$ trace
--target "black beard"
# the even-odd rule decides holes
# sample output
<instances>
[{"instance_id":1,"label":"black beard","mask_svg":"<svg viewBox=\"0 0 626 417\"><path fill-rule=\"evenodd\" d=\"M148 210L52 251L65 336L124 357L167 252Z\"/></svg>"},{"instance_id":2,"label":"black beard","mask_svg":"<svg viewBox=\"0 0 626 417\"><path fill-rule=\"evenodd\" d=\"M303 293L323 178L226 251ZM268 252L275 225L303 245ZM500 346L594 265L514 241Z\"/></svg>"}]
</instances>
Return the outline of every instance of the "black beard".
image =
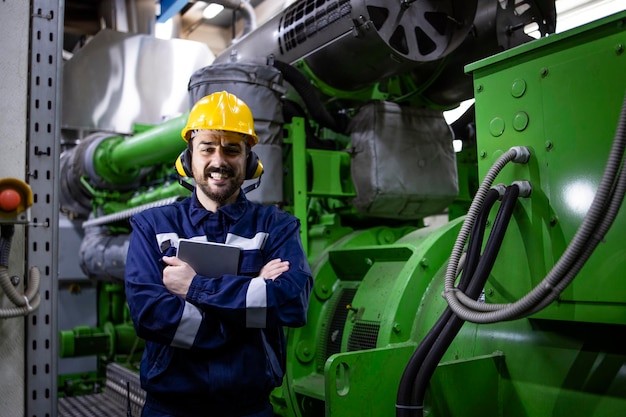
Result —
<instances>
[{"instance_id":1,"label":"black beard","mask_svg":"<svg viewBox=\"0 0 626 417\"><path fill-rule=\"evenodd\" d=\"M208 186L204 183L197 184L197 187L209 198L220 205L226 203L239 189L241 187L234 182L232 182L226 187L220 188L218 192L211 191Z\"/></svg>"},{"instance_id":2,"label":"black beard","mask_svg":"<svg viewBox=\"0 0 626 417\"><path fill-rule=\"evenodd\" d=\"M220 205L222 205L228 201L240 188L243 182L235 181L235 172L229 167L223 166L216 168L209 168L205 169L202 182L196 182L197 187L210 199ZM226 187L219 187L218 191L212 191L207 184L212 172L218 172L227 175L231 180Z\"/></svg>"}]
</instances>

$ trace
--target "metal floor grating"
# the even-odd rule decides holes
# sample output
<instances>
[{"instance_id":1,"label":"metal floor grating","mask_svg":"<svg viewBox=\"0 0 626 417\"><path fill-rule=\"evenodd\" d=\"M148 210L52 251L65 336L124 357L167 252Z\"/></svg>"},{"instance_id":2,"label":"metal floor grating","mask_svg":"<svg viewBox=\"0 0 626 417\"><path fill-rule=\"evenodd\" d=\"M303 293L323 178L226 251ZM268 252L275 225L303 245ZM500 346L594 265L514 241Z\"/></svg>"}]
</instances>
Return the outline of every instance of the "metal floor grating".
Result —
<instances>
[{"instance_id":1,"label":"metal floor grating","mask_svg":"<svg viewBox=\"0 0 626 417\"><path fill-rule=\"evenodd\" d=\"M145 400L145 392L140 388L139 374L112 362L107 367L106 384L102 393L80 396L58 398L58 417L139 417Z\"/></svg>"}]
</instances>

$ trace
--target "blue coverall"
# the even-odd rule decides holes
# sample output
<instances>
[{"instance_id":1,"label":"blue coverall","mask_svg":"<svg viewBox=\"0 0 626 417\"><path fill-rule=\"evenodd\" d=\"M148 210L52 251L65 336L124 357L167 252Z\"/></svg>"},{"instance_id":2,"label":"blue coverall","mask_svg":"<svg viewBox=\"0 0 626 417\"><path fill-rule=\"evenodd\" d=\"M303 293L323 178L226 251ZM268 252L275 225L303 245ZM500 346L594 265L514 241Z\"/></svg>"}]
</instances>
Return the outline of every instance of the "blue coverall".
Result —
<instances>
[{"instance_id":1,"label":"blue coverall","mask_svg":"<svg viewBox=\"0 0 626 417\"><path fill-rule=\"evenodd\" d=\"M248 201L242 191L235 203L222 207L215 213L206 210L199 203L194 192L189 198L169 205L145 210L131 218L132 230L127 258L125 284L127 301L138 336L147 341L140 367L141 385L148 395L143 415L168 415L185 417L208 416L230 417L271 415L269 393L281 384L285 369L286 357L283 327L300 327L306 323L309 297L313 282L309 265L301 245L299 219L277 208ZM165 265L160 258L174 255L180 238L206 239L213 242L234 244L243 248L239 274L216 277L195 276L185 298L170 293L163 283L162 273ZM258 277L261 267L276 257L290 262L289 270L273 280Z\"/></svg>"}]
</instances>

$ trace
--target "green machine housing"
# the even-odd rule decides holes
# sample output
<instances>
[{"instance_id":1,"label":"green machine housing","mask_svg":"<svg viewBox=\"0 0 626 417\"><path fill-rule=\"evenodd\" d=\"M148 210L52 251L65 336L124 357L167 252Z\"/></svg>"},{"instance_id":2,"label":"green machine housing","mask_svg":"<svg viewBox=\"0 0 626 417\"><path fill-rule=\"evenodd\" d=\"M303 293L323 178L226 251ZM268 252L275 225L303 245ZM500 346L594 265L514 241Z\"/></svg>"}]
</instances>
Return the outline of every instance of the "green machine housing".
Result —
<instances>
[{"instance_id":1,"label":"green machine housing","mask_svg":"<svg viewBox=\"0 0 626 417\"><path fill-rule=\"evenodd\" d=\"M606 167L626 92L626 13L620 13L565 33L549 36L469 65L465 70L474 77L478 168L479 178L483 180L495 161L511 148L520 145L531 151L527 164L507 164L496 177L493 185L522 181L531 186L530 194L517 202L494 266L484 288L484 303L511 303L522 298L545 278L571 243L591 205ZM439 227L407 228L377 227L348 233L328 247L310 255L316 280L306 327L288 332L290 360L283 387L273 394L275 409L283 416L394 416L399 382L409 358L447 306L442 294L447 261L465 217L461 216ZM485 324L466 322L437 365L429 384L423 411L430 416L599 416L622 416L626 407L626 349L617 341L626 328L626 251L623 240L626 218L622 208L608 232L577 275L556 300L528 317ZM494 224L492 212L487 230Z\"/></svg>"},{"instance_id":2,"label":"green machine housing","mask_svg":"<svg viewBox=\"0 0 626 417\"><path fill-rule=\"evenodd\" d=\"M532 186L532 198L522 201L501 253L503 260L495 268L487 289L491 302L507 302L521 297L547 274L572 240L590 207L606 166L626 92L624 77L626 73L624 19L617 16L612 19L596 22L563 34L551 36L538 42L469 66L475 80L477 127L479 134L479 171L483 175L496 157L511 146L523 145L531 149L533 156L529 164L504 171L497 180L507 183L517 180L528 180ZM618 217L602 243L558 301L535 316L539 318L597 323L625 324L626 282L622 279L626 258L621 240L626 224L623 215Z\"/></svg>"}]
</instances>

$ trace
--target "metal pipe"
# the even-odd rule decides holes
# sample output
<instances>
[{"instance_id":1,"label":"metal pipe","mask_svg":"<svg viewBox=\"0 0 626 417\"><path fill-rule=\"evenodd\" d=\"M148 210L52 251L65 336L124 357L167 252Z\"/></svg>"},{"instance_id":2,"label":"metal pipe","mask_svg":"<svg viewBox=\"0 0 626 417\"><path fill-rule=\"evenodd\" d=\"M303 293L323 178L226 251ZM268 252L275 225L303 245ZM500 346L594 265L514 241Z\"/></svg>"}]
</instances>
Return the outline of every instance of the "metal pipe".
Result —
<instances>
[{"instance_id":1,"label":"metal pipe","mask_svg":"<svg viewBox=\"0 0 626 417\"><path fill-rule=\"evenodd\" d=\"M242 18L244 22L244 25L242 34L231 41L231 45L237 42L243 37L257 28L257 24L255 12L253 7L248 0L218 0L213 2L217 4L220 4L227 8L242 12Z\"/></svg>"}]
</instances>

